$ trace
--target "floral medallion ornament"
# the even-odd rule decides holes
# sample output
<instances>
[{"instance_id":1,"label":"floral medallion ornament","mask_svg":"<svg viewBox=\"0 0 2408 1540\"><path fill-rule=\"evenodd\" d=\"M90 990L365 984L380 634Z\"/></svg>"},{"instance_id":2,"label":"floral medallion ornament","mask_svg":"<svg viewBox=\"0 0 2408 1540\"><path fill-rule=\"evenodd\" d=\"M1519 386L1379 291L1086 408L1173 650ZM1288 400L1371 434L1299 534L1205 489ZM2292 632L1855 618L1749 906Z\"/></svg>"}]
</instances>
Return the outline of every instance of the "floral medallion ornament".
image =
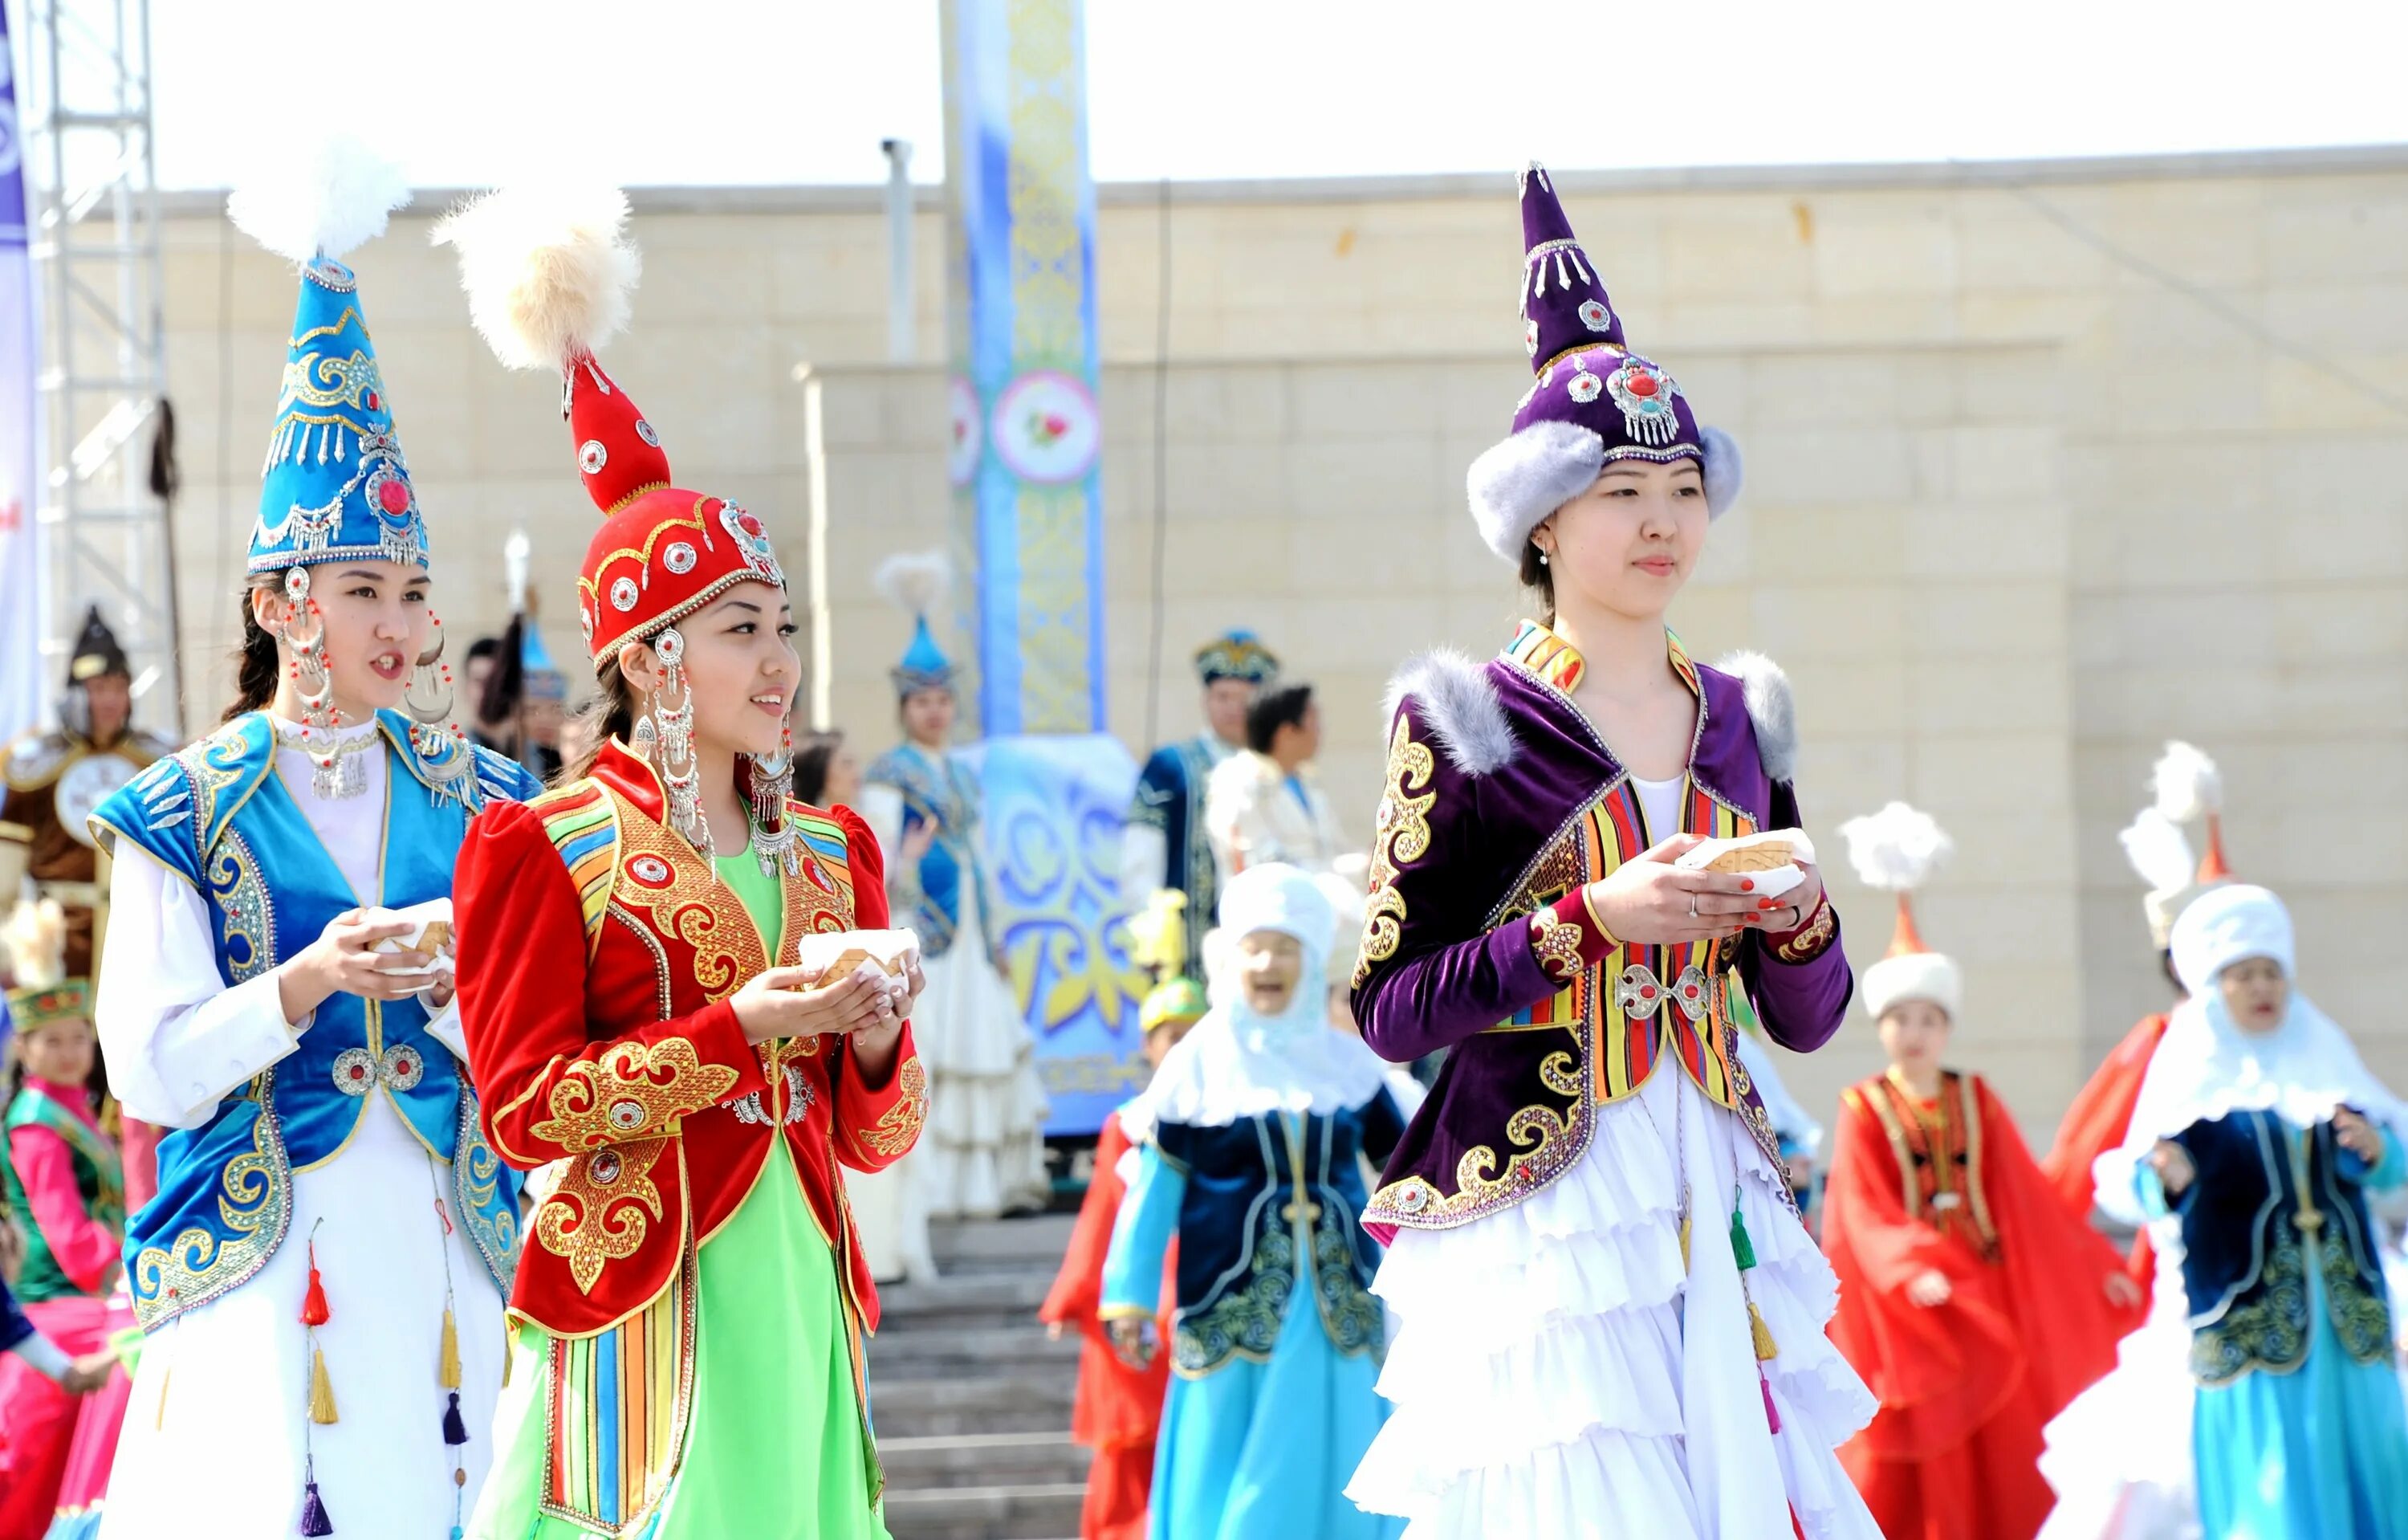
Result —
<instances>
[{"instance_id":1,"label":"floral medallion ornament","mask_svg":"<svg viewBox=\"0 0 2408 1540\"><path fill-rule=\"evenodd\" d=\"M1672 992L1675 1004L1688 1020L1695 1023L1703 1020L1709 1013L1712 1002L1712 991L1705 973L1694 964L1684 969L1675 981Z\"/></svg>"},{"instance_id":2,"label":"floral medallion ornament","mask_svg":"<svg viewBox=\"0 0 2408 1540\"><path fill-rule=\"evenodd\" d=\"M424 1059L415 1048L407 1044L396 1044L385 1050L381 1061L381 1077L387 1086L396 1091L406 1091L415 1088L423 1078Z\"/></svg>"},{"instance_id":3,"label":"floral medallion ornament","mask_svg":"<svg viewBox=\"0 0 2408 1540\"><path fill-rule=\"evenodd\" d=\"M612 606L623 612L633 610L639 598L639 590L634 579L623 575L612 582L609 596Z\"/></svg>"},{"instance_id":4,"label":"floral medallion ornament","mask_svg":"<svg viewBox=\"0 0 2408 1540\"><path fill-rule=\"evenodd\" d=\"M659 435L647 419L639 417L635 422L634 430L638 438L648 446L656 448L660 446Z\"/></svg>"},{"instance_id":5,"label":"floral medallion ornament","mask_svg":"<svg viewBox=\"0 0 2408 1540\"><path fill-rule=\"evenodd\" d=\"M1584 405L1596 401L1604 388L1604 382L1596 375L1584 368L1568 382L1567 393L1574 402Z\"/></svg>"},{"instance_id":6,"label":"floral medallion ornament","mask_svg":"<svg viewBox=\"0 0 2408 1540\"><path fill-rule=\"evenodd\" d=\"M785 580L766 530L758 518L733 503L723 503L719 511L719 520L736 544L748 569L767 582L782 586Z\"/></svg>"},{"instance_id":7,"label":"floral medallion ornament","mask_svg":"<svg viewBox=\"0 0 2408 1540\"><path fill-rule=\"evenodd\" d=\"M671 873L667 863L658 856L648 854L637 856L630 864L629 871L637 880L648 885L657 886L668 883Z\"/></svg>"},{"instance_id":8,"label":"floral medallion ornament","mask_svg":"<svg viewBox=\"0 0 2408 1540\"><path fill-rule=\"evenodd\" d=\"M1675 402L1682 393L1670 376L1645 360L1632 356L1607 379L1606 387L1625 417L1627 431L1636 442L1660 447L1670 443L1680 432Z\"/></svg>"},{"instance_id":9,"label":"floral medallion ornament","mask_svg":"<svg viewBox=\"0 0 2408 1540\"><path fill-rule=\"evenodd\" d=\"M587 474L595 474L604 469L608 462L607 447L599 439L588 439L581 445L579 453L579 462L581 468Z\"/></svg>"},{"instance_id":10,"label":"floral medallion ornament","mask_svg":"<svg viewBox=\"0 0 2408 1540\"><path fill-rule=\"evenodd\" d=\"M1610 332L1612 324L1612 317L1607 306L1598 300L1593 298L1584 302L1579 306L1577 313L1584 325L1593 332L1603 334Z\"/></svg>"},{"instance_id":11,"label":"floral medallion ornament","mask_svg":"<svg viewBox=\"0 0 2408 1540\"><path fill-rule=\"evenodd\" d=\"M379 1064L377 1057L361 1045L345 1049L337 1056L331 1067L332 1077L339 1091L346 1096L364 1097L373 1088L378 1079Z\"/></svg>"},{"instance_id":12,"label":"floral medallion ornament","mask_svg":"<svg viewBox=\"0 0 2408 1540\"><path fill-rule=\"evenodd\" d=\"M1625 969L1616 983L1615 995L1617 1005L1627 1018L1641 1019L1654 1017L1661 1008L1665 993L1663 987L1652 971L1644 966L1634 964Z\"/></svg>"},{"instance_id":13,"label":"floral medallion ornament","mask_svg":"<svg viewBox=\"0 0 2408 1540\"><path fill-rule=\"evenodd\" d=\"M664 554L664 564L671 573L681 575L693 570L697 559L695 548L690 544L681 541L668 544Z\"/></svg>"},{"instance_id":14,"label":"floral medallion ornament","mask_svg":"<svg viewBox=\"0 0 2408 1540\"><path fill-rule=\"evenodd\" d=\"M996 396L989 427L996 454L1020 480L1043 484L1065 484L1082 480L1095 465L1100 444L1100 422L1093 396L1082 381L1061 371L1039 369L1018 376Z\"/></svg>"}]
</instances>

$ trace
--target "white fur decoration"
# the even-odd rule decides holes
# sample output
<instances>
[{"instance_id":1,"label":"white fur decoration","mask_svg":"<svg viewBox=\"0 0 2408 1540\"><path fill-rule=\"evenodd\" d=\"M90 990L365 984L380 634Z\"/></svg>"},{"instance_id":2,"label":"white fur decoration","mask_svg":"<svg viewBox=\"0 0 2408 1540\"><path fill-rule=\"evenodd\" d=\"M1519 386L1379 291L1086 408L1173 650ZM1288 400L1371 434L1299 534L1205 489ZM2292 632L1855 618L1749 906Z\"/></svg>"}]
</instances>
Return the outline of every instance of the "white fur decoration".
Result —
<instances>
[{"instance_id":1,"label":"white fur decoration","mask_svg":"<svg viewBox=\"0 0 2408 1540\"><path fill-rule=\"evenodd\" d=\"M1927 1000L1941 1007L1953 1021L1962 1015L1963 978L1960 967L1947 956L1929 951L1885 957L1865 969L1860 978L1860 990L1868 1014L1877 1019L1895 1006L1911 1000Z\"/></svg>"},{"instance_id":2,"label":"white fur decoration","mask_svg":"<svg viewBox=\"0 0 2408 1540\"><path fill-rule=\"evenodd\" d=\"M1462 774L1474 778L1495 771L1511 761L1518 746L1497 689L1483 665L1456 650L1438 650L1411 659L1390 683L1383 705L1383 722L1391 723L1409 698L1451 764Z\"/></svg>"},{"instance_id":3,"label":"white fur decoration","mask_svg":"<svg viewBox=\"0 0 2408 1540\"><path fill-rule=\"evenodd\" d=\"M2196 746L2182 741L2169 741L2152 771L2156 811L2180 825L2222 812L2221 775L2214 760Z\"/></svg>"},{"instance_id":4,"label":"white fur decoration","mask_svg":"<svg viewBox=\"0 0 2408 1540\"><path fill-rule=\"evenodd\" d=\"M1794 782L1798 751L1798 735L1793 691L1784 669L1769 656L1749 650L1726 655L1713 667L1742 682L1746 707L1754 727L1759 758L1770 782Z\"/></svg>"},{"instance_id":5,"label":"white fur decoration","mask_svg":"<svg viewBox=\"0 0 2408 1540\"><path fill-rule=\"evenodd\" d=\"M897 554L883 560L873 573L873 585L890 602L909 615L919 617L939 613L951 596L953 573L950 558L941 551Z\"/></svg>"},{"instance_id":6,"label":"white fur decoration","mask_svg":"<svg viewBox=\"0 0 2408 1540\"><path fill-rule=\"evenodd\" d=\"M1856 817L1842 825L1840 831L1848 847L1849 860L1859 880L1869 886L1890 892L1907 893L1921 885L1940 860L1953 851L1953 842L1929 814L1895 799L1874 813Z\"/></svg>"},{"instance_id":7,"label":"white fur decoration","mask_svg":"<svg viewBox=\"0 0 2408 1540\"><path fill-rule=\"evenodd\" d=\"M20 899L0 935L8 954L17 987L37 989L50 988L64 981L67 921L57 900L46 898L37 901Z\"/></svg>"},{"instance_id":8,"label":"white fur decoration","mask_svg":"<svg viewBox=\"0 0 2408 1540\"><path fill-rule=\"evenodd\" d=\"M2197 864L2190 844L2180 825L2156 807L2144 808L2118 836L2130 866L2153 892L2175 892L2192 884Z\"/></svg>"},{"instance_id":9,"label":"white fur decoration","mask_svg":"<svg viewBox=\"0 0 2408 1540\"><path fill-rule=\"evenodd\" d=\"M1594 484L1604 462L1604 440L1593 430L1570 423L1544 419L1520 430L1480 454L1467 472L1467 491L1470 511L1485 542L1501 559L1518 565L1531 532L1542 520Z\"/></svg>"},{"instance_id":10,"label":"white fur decoration","mask_svg":"<svg viewBox=\"0 0 2408 1540\"><path fill-rule=\"evenodd\" d=\"M639 252L624 236L629 206L622 190L592 186L506 188L466 202L435 225L431 239L456 248L473 324L506 367L557 370L575 356L596 350L625 325L641 265Z\"/></svg>"},{"instance_id":11,"label":"white fur decoration","mask_svg":"<svg viewBox=\"0 0 2408 1540\"><path fill-rule=\"evenodd\" d=\"M510 608L514 613L525 611L530 580L531 540L523 525L514 528L505 541L504 552L506 588Z\"/></svg>"},{"instance_id":12,"label":"white fur decoration","mask_svg":"<svg viewBox=\"0 0 2408 1540\"><path fill-rule=\"evenodd\" d=\"M226 200L229 220L265 249L299 264L318 256L339 257L386 231L389 213L409 202L409 189L399 169L352 137L334 136L296 149L286 146L236 186Z\"/></svg>"},{"instance_id":13,"label":"white fur decoration","mask_svg":"<svg viewBox=\"0 0 2408 1540\"><path fill-rule=\"evenodd\" d=\"M1743 458L1735 439L1724 429L1700 425L1699 433L1703 452L1702 475L1710 519L1717 519L1736 502L1743 482Z\"/></svg>"}]
</instances>

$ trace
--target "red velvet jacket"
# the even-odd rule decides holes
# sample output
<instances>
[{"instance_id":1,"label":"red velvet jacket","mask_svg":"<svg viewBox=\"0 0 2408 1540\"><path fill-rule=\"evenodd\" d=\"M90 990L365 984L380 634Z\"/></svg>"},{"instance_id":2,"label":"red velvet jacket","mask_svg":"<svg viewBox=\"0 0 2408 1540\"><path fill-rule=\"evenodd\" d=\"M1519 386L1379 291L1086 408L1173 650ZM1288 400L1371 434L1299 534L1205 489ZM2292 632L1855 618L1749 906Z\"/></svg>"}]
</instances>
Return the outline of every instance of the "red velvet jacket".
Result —
<instances>
[{"instance_id":1,"label":"red velvet jacket","mask_svg":"<svg viewBox=\"0 0 2408 1540\"><path fill-rule=\"evenodd\" d=\"M455 887L459 1003L488 1138L506 1161L525 1169L566 1160L555 1187L535 1212L512 1296L512 1313L561 1336L599 1332L645 1306L670 1284L688 1239L707 1245L750 1192L780 1129L788 1141L810 1208L833 1251L859 1322L874 1331L879 1307L836 1165L878 1171L912 1147L926 1115L926 1077L905 1028L896 1066L882 1085L867 1085L837 1037L747 1043L729 997L772 962L757 926L703 857L664 822L664 791L652 767L612 742L591 776L523 804L496 803L474 823L458 858ZM846 809L825 813L796 801L788 811L805 833L804 871L784 883L784 957L804 932L883 928L887 915L881 853L867 826Z\"/></svg>"}]
</instances>

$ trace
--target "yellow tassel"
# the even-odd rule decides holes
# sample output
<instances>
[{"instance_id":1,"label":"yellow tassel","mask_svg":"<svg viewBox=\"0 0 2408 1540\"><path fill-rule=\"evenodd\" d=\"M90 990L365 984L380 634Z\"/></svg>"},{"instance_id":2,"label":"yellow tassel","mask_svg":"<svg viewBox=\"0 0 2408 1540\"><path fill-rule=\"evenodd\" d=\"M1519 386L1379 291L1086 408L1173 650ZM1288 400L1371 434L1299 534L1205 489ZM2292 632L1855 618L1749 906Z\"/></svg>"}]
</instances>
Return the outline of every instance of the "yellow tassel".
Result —
<instances>
[{"instance_id":1,"label":"yellow tassel","mask_svg":"<svg viewBox=\"0 0 2408 1540\"><path fill-rule=\"evenodd\" d=\"M513 1354L511 1350L512 1345L506 1330L503 1360L503 1371L502 1387L508 1389L511 1381Z\"/></svg>"},{"instance_id":2,"label":"yellow tassel","mask_svg":"<svg viewBox=\"0 0 2408 1540\"><path fill-rule=\"evenodd\" d=\"M169 1387L172 1381L172 1364L161 1375L160 1389L154 1421L154 1430L163 1431Z\"/></svg>"},{"instance_id":3,"label":"yellow tassel","mask_svg":"<svg viewBox=\"0 0 2408 1540\"><path fill-rule=\"evenodd\" d=\"M1778 1348L1767 1324L1751 1300L1748 1305L1756 1358L1760 1361L1769 1360L1777 1356Z\"/></svg>"},{"instance_id":4,"label":"yellow tassel","mask_svg":"<svg viewBox=\"0 0 2408 1540\"><path fill-rule=\"evenodd\" d=\"M1678 1236L1681 1253L1683 1257L1684 1274L1688 1270L1690 1264L1691 1244L1691 1216L1684 1212L1679 1222Z\"/></svg>"},{"instance_id":5,"label":"yellow tassel","mask_svg":"<svg viewBox=\"0 0 2408 1540\"><path fill-rule=\"evenodd\" d=\"M310 1395L310 1418L318 1425L335 1425L338 1420L338 1415L330 1381L323 1361L322 1350L313 1347L313 1360Z\"/></svg>"},{"instance_id":6,"label":"yellow tassel","mask_svg":"<svg viewBox=\"0 0 2408 1540\"><path fill-rule=\"evenodd\" d=\"M456 1390L462 1387L462 1373L455 1320L452 1311L448 1305L444 1311L440 1342L439 1384L444 1389Z\"/></svg>"}]
</instances>

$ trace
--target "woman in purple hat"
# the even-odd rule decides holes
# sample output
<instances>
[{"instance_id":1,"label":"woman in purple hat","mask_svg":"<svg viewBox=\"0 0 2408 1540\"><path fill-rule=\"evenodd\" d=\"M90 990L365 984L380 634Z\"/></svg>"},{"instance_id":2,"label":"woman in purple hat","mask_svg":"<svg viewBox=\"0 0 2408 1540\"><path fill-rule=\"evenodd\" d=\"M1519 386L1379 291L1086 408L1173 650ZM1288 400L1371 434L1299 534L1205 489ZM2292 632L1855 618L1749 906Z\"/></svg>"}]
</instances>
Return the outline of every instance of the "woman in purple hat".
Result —
<instances>
[{"instance_id":1,"label":"woman in purple hat","mask_svg":"<svg viewBox=\"0 0 2408 1540\"><path fill-rule=\"evenodd\" d=\"M1609 1513L1618 1531L1656 1540L1877 1539L1878 1532L1833 1454L1875 1409L1862 1384L1825 1339L1835 1284L1794 1211L1773 1131L1735 1049L1733 1017L1750 1002L1775 1042L1811 1050L1836 1030L1853 990L1834 914L1801 839L1779 871L1690 871L1674 860L1702 841L1795 828L1794 742L1786 681L1760 656L1700 667L1666 627L1665 613L1740 483L1736 446L1698 422L1670 374L1635 353L1542 169L1523 178L1525 340L1537 375L1506 439L1473 464L1468 489L1484 538L1537 595L1540 613L1489 663L1437 653L1410 664L1393 688L1390 748L1354 1005L1369 1045L1398 1062L1452 1050L1432 1093L1390 1161L1365 1221L1390 1247L1375 1286L1399 1324L1379 1388L1397 1406L1348 1490L1361 1506L1412 1518L1414 1536L1588 1533Z\"/></svg>"}]
</instances>

